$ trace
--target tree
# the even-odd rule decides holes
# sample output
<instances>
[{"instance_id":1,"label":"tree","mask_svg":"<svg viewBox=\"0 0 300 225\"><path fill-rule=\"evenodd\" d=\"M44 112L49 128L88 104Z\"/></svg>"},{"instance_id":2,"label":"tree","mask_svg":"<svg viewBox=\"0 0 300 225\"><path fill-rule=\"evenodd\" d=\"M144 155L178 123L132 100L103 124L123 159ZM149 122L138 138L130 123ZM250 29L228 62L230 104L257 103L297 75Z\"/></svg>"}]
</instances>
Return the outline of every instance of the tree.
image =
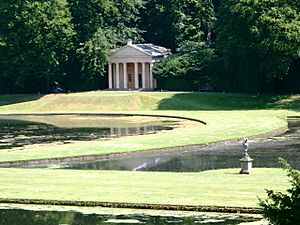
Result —
<instances>
[{"instance_id":1,"label":"tree","mask_svg":"<svg viewBox=\"0 0 300 225\"><path fill-rule=\"evenodd\" d=\"M214 79L216 79L220 73L219 74L220 66L216 62L219 60L217 56L214 48L210 45L204 42L199 42L185 41L178 49L178 53L174 55L167 59L163 60L159 63L154 66L153 72L155 77L158 81L159 88L163 89L172 90L190 90L211 89L214 85Z\"/></svg>"},{"instance_id":2,"label":"tree","mask_svg":"<svg viewBox=\"0 0 300 225\"><path fill-rule=\"evenodd\" d=\"M267 86L272 90L285 78L292 61L300 57L300 1L284 0L227 0L222 2L219 11L217 26L217 44L222 54L227 71L228 79L236 90L243 91L256 91L265 90Z\"/></svg>"},{"instance_id":3,"label":"tree","mask_svg":"<svg viewBox=\"0 0 300 225\"><path fill-rule=\"evenodd\" d=\"M282 159L280 160L283 165L284 170L287 171L287 176L292 180L290 180L292 187L286 191L289 194L284 194L280 192L276 193L271 190L267 190L268 198L267 200L260 200L260 204L263 208L263 215L274 225L286 225L299 224L300 218L300 171L294 169L284 160Z\"/></svg>"},{"instance_id":4,"label":"tree","mask_svg":"<svg viewBox=\"0 0 300 225\"><path fill-rule=\"evenodd\" d=\"M0 79L5 91L8 92L28 92L49 91L51 83L59 79L62 73L64 65L69 59L69 53L72 48L72 39L75 35L71 21L71 15L66 0L26 0L22 1L12 0L0 1L0 10L1 14L0 23L0 43L0 66L1 70Z\"/></svg>"},{"instance_id":5,"label":"tree","mask_svg":"<svg viewBox=\"0 0 300 225\"><path fill-rule=\"evenodd\" d=\"M208 32L215 18L213 6L212 2L209 0L190 0L186 1L176 0L147 0L144 8L141 12L141 19L140 28L145 31L143 37L146 41L169 48L174 52L179 47L181 42L186 41L192 41L196 42L205 40Z\"/></svg>"},{"instance_id":6,"label":"tree","mask_svg":"<svg viewBox=\"0 0 300 225\"><path fill-rule=\"evenodd\" d=\"M126 43L128 39L141 40L140 31L137 27L137 22L139 9L142 5L142 0L92 0L88 1L84 0L67 0L70 2L76 34L76 55L74 55L74 59L73 65L79 65L79 69L76 76L71 79L73 87L77 85L76 90L86 90L99 87L99 83L107 83L104 76L109 52L114 49ZM80 82L81 87L77 87Z\"/></svg>"}]
</instances>

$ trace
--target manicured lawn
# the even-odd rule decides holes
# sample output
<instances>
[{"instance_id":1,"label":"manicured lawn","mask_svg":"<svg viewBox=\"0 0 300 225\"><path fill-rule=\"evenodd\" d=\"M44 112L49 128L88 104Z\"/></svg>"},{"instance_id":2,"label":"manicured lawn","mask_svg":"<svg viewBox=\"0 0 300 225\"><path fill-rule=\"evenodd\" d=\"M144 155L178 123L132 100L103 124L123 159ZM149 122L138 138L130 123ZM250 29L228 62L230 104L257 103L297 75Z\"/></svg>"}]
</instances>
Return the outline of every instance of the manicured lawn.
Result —
<instances>
[{"instance_id":1,"label":"manicured lawn","mask_svg":"<svg viewBox=\"0 0 300 225\"><path fill-rule=\"evenodd\" d=\"M238 175L239 169L235 169L215 170L196 173L174 173L140 172L102 171L83 171L61 170L39 169L0 169L0 198L38 199L55 200L91 201L165 204L192 205L228 206L258 207L258 197L266 198L265 189L271 189L279 191L283 191L287 189L289 185L284 171L280 169L263 169L255 168L253 175Z\"/></svg>"},{"instance_id":2,"label":"manicured lawn","mask_svg":"<svg viewBox=\"0 0 300 225\"><path fill-rule=\"evenodd\" d=\"M101 113L140 113L148 115L158 115L181 116L205 121L207 125L200 124L151 135L126 137L105 141L79 142L63 145L54 144L29 146L22 149L0 150L0 162L34 159L39 159L85 155L104 154L120 152L127 152L197 144L203 144L261 134L286 126L286 115L300 115L300 96L259 96L232 94L204 93L168 93L152 92L147 93L139 92L87 92L83 93L37 96L24 96L24 103L21 96L0 96L0 113L66 113L70 112ZM47 121L56 125L63 126L51 121Z\"/></svg>"},{"instance_id":3,"label":"manicured lawn","mask_svg":"<svg viewBox=\"0 0 300 225\"><path fill-rule=\"evenodd\" d=\"M50 158L137 151L196 144L203 144L265 133L286 126L286 116L291 115L300 115L300 96L258 96L234 94L199 93L174 93L104 92L88 92L84 93L51 95L42 96L32 95L0 96L0 114L21 113L121 113L179 116L205 121L207 125L195 122L177 129L149 135L124 137L116 139L103 141L77 142L63 145L54 143L50 144L29 146L21 149L0 150L0 162ZM280 169L261 169L255 168L253 175L238 175L239 169L233 169L210 171L198 173L123 172L119 171L84 171L37 169L1 169L0 170L0 198L40 199L51 200L95 201L162 204L258 207L258 197L266 197L265 188L284 192L289 185L284 172ZM58 126L72 127L71 123L59 120L48 120L44 122ZM76 124L79 128L82 124Z\"/></svg>"}]
</instances>

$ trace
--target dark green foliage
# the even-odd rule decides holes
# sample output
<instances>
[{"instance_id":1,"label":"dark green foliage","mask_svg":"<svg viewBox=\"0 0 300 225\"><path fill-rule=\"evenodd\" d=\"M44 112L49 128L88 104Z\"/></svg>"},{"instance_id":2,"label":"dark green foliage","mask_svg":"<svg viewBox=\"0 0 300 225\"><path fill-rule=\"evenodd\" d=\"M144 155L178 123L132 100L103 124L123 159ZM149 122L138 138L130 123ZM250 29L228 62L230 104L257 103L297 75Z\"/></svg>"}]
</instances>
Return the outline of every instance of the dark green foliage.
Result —
<instances>
[{"instance_id":1,"label":"dark green foliage","mask_svg":"<svg viewBox=\"0 0 300 225\"><path fill-rule=\"evenodd\" d=\"M0 10L1 14L0 23L0 93L33 92L50 92L55 81L69 89L74 90L88 90L106 86L106 79L100 76L104 75L109 51L126 42L128 38L139 39L139 31L136 26L138 10L141 5L140 0L93 0L89 1L77 0L27 0L22 1L10 0L0 2Z\"/></svg>"},{"instance_id":2,"label":"dark green foliage","mask_svg":"<svg viewBox=\"0 0 300 225\"><path fill-rule=\"evenodd\" d=\"M215 50L209 45L202 42L194 42L188 41L183 43L181 47L178 49L179 53L169 58L164 60L155 66L153 72L155 76L158 81L158 88L170 90L211 90L214 85L214 80L217 80L220 76L222 72L220 71L217 65L218 58L215 53Z\"/></svg>"},{"instance_id":3,"label":"dark green foliage","mask_svg":"<svg viewBox=\"0 0 300 225\"><path fill-rule=\"evenodd\" d=\"M76 38L77 44L77 53L76 57L77 62L80 66L80 72L79 76L86 87L93 88L92 84L101 80L100 76L105 74L105 67L107 63L108 55L109 51L127 42L129 38L136 40L140 39L139 30L136 25L138 10L142 4L140 0L92 0L88 1L84 0L69 0L73 17L73 21L77 34Z\"/></svg>"},{"instance_id":4,"label":"dark green foliage","mask_svg":"<svg viewBox=\"0 0 300 225\"><path fill-rule=\"evenodd\" d=\"M141 20L140 25L141 29L145 31L143 36L146 41L169 48L174 52L181 42L188 41L200 41L205 39L209 28L213 26L213 21L215 20L213 6L212 2L209 0L190 0L186 1L178 0L147 0L144 8L141 12Z\"/></svg>"},{"instance_id":5,"label":"dark green foliage","mask_svg":"<svg viewBox=\"0 0 300 225\"><path fill-rule=\"evenodd\" d=\"M287 190L287 194L282 193L280 192L276 193L271 190L267 190L268 198L266 201L260 200L260 204L263 208L263 213L266 218L274 225L294 225L299 224L300 218L300 172L292 168L285 160L282 159L280 160L283 165L284 169L287 173L287 175L290 179L291 184L291 188Z\"/></svg>"},{"instance_id":6,"label":"dark green foliage","mask_svg":"<svg viewBox=\"0 0 300 225\"><path fill-rule=\"evenodd\" d=\"M69 53L72 48L72 39L74 35L74 31L71 22L71 15L66 0L26 0L22 1L12 0L0 1L0 10L1 14L0 21L0 38L1 42L0 49L0 69L1 67L0 80L4 88L0 92L33 92L44 91L48 89L50 84L61 74L65 63L69 60Z\"/></svg>"},{"instance_id":7,"label":"dark green foliage","mask_svg":"<svg viewBox=\"0 0 300 225\"><path fill-rule=\"evenodd\" d=\"M109 52L125 43L129 38L137 42L148 42L170 48L174 54L169 60L164 60L153 68L160 88L170 90L190 90L209 89L246 92L300 92L299 82L300 78L300 1L287 0L161 0L17 0L2 0L0 4L0 93L48 92L52 90L53 82L57 82L72 91L78 91L107 88L106 66Z\"/></svg>"},{"instance_id":8,"label":"dark green foliage","mask_svg":"<svg viewBox=\"0 0 300 225\"><path fill-rule=\"evenodd\" d=\"M224 0L221 5L217 25L218 36L217 37L217 44L222 53L223 58L228 76L227 80L230 80L233 88L239 91L274 91L278 86L286 77L293 59L298 59L300 56L300 8L299 1L283 0Z\"/></svg>"}]
</instances>

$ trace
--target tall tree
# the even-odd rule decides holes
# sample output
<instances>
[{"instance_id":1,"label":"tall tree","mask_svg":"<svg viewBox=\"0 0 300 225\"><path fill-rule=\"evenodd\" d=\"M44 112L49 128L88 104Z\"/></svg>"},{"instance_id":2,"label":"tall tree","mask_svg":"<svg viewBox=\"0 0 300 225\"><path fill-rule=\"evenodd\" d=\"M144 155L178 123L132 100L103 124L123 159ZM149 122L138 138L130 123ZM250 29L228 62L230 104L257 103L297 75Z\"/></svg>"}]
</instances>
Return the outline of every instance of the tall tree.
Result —
<instances>
[{"instance_id":1,"label":"tall tree","mask_svg":"<svg viewBox=\"0 0 300 225\"><path fill-rule=\"evenodd\" d=\"M293 60L300 58L300 1L284 0L223 0L221 3L217 27L218 34L217 41L218 46L221 51L227 69L228 79L228 86L233 85L236 90L243 91L257 91L264 90L268 87L273 91L285 77Z\"/></svg>"},{"instance_id":2,"label":"tall tree","mask_svg":"<svg viewBox=\"0 0 300 225\"><path fill-rule=\"evenodd\" d=\"M141 29L145 31L143 36L146 41L150 42L170 48L174 52L181 42L186 41L193 41L195 42L204 40L214 20L214 12L213 5L211 0L189 0L185 1L179 0L147 0L144 8L141 12L141 21L140 25Z\"/></svg>"},{"instance_id":3,"label":"tall tree","mask_svg":"<svg viewBox=\"0 0 300 225\"><path fill-rule=\"evenodd\" d=\"M80 74L75 78L76 82L85 84L85 88L94 88L99 87L99 83L107 83L102 75L105 74L105 67L107 62L109 51L127 42L127 39L140 40L140 32L137 26L137 22L139 9L142 5L142 0L92 0L88 1L84 0L67 0L70 2L74 25L77 34L76 39L77 53L75 63L80 65Z\"/></svg>"},{"instance_id":4,"label":"tall tree","mask_svg":"<svg viewBox=\"0 0 300 225\"><path fill-rule=\"evenodd\" d=\"M0 21L0 67L1 69L0 76L2 92L29 92L48 91L52 82L57 80L61 76L63 67L69 58L69 52L72 48L72 39L74 35L74 31L71 21L71 15L66 0L25 0L21 1L15 0L0 1L0 10L1 14Z\"/></svg>"}]
</instances>

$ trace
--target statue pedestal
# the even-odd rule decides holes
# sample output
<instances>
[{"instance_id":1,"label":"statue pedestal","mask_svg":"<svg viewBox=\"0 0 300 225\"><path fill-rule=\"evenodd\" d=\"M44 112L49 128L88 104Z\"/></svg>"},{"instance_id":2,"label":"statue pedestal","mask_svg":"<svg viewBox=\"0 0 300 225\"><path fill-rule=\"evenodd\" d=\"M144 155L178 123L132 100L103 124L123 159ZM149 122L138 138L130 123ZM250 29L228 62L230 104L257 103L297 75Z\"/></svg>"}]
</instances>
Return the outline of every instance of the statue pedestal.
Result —
<instances>
[{"instance_id":1,"label":"statue pedestal","mask_svg":"<svg viewBox=\"0 0 300 225\"><path fill-rule=\"evenodd\" d=\"M252 166L253 159L248 156L245 156L239 160L241 165L241 169L240 174L251 174Z\"/></svg>"}]
</instances>

